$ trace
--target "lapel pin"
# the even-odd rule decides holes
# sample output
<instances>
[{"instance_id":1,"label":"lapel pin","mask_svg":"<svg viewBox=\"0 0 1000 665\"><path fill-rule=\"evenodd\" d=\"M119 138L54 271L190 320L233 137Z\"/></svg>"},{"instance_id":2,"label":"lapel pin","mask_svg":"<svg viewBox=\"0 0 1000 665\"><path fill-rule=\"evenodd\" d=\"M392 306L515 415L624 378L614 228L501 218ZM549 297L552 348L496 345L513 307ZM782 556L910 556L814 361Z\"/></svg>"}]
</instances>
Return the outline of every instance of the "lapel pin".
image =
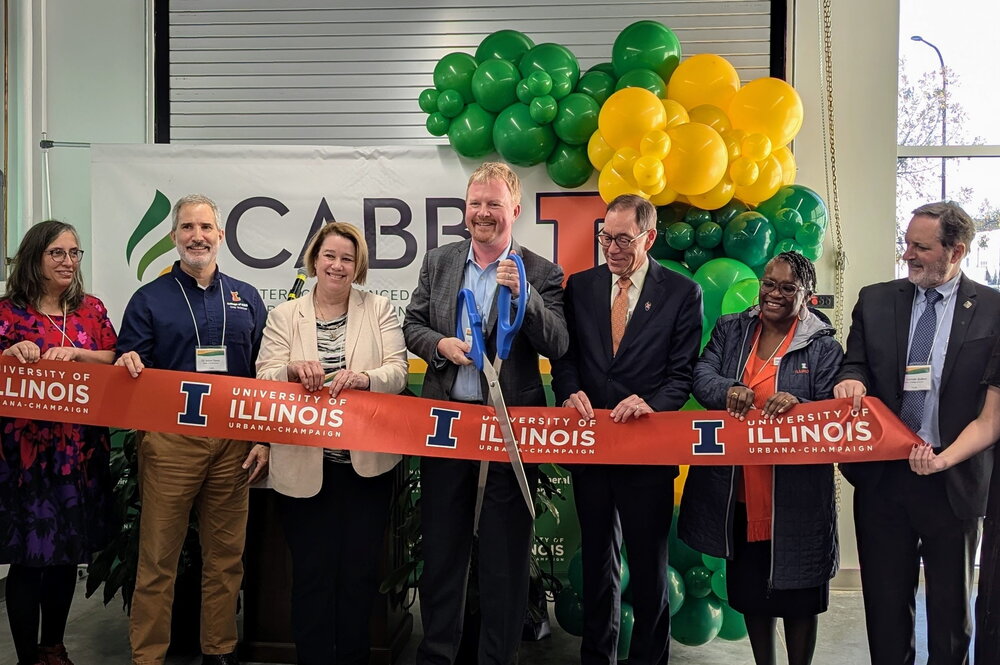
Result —
<instances>
[{"instance_id":1,"label":"lapel pin","mask_svg":"<svg viewBox=\"0 0 1000 665\"><path fill-rule=\"evenodd\" d=\"M972 303L970 300L966 300L963 304L963 307L967 309L971 308L972 307Z\"/></svg>"},{"instance_id":2,"label":"lapel pin","mask_svg":"<svg viewBox=\"0 0 1000 665\"><path fill-rule=\"evenodd\" d=\"M650 311L651 307L651 303L648 301L647 301L644 306L645 311Z\"/></svg>"}]
</instances>

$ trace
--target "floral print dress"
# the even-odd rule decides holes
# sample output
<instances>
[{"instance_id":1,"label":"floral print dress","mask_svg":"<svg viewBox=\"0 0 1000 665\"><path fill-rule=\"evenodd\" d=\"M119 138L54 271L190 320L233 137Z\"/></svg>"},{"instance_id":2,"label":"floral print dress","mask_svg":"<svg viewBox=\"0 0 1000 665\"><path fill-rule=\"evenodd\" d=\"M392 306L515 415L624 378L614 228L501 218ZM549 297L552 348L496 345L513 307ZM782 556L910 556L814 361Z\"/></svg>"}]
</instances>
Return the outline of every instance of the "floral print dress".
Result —
<instances>
[{"instance_id":1,"label":"floral print dress","mask_svg":"<svg viewBox=\"0 0 1000 665\"><path fill-rule=\"evenodd\" d=\"M2 418L0 422L0 562L36 566L88 563L92 554L108 543L111 488L109 462L110 442L107 428L20 418ZM27 340L37 343L43 354L48 348L71 345L90 350L114 350L117 338L103 303L93 296L86 296L79 308L66 316L47 316L30 307L24 310L5 299L0 301L0 350L5 350L17 342ZM6 394L6 378L0 381L0 393Z\"/></svg>"}]
</instances>

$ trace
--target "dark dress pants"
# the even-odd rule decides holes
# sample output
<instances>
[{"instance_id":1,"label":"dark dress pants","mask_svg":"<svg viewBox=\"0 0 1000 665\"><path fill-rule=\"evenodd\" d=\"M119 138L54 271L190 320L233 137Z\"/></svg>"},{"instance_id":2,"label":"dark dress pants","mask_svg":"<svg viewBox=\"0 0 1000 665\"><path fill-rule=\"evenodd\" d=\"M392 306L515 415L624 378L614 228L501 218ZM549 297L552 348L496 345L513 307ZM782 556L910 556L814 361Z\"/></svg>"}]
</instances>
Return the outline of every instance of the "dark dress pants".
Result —
<instances>
[{"instance_id":1,"label":"dark dress pants","mask_svg":"<svg viewBox=\"0 0 1000 665\"><path fill-rule=\"evenodd\" d=\"M878 483L855 488L854 511L871 663L879 665L913 665L915 658L915 603L921 559L924 565L929 665L967 665L972 628L969 602L981 520L957 518L949 504L943 475L920 476L911 472L906 461L888 462Z\"/></svg>"},{"instance_id":2,"label":"dark dress pants","mask_svg":"<svg viewBox=\"0 0 1000 665\"><path fill-rule=\"evenodd\" d=\"M620 550L623 539L627 549L634 620L628 661L630 665L665 665L668 659L670 622L667 569L669 532L673 514L673 480L677 473L676 467L654 467L590 465L573 469L573 489L580 523L583 570L584 633L581 648L581 665L612 665L616 663L620 624Z\"/></svg>"},{"instance_id":3,"label":"dark dress pants","mask_svg":"<svg viewBox=\"0 0 1000 665\"><path fill-rule=\"evenodd\" d=\"M377 573L383 550L384 537L392 493L392 472L367 479L357 475L351 464L323 461L323 486L316 496L305 498L294 498L278 494L278 508L292 560L291 618L299 665L366 665L369 661L369 626L373 603L379 584Z\"/></svg>"},{"instance_id":4,"label":"dark dress pants","mask_svg":"<svg viewBox=\"0 0 1000 665\"><path fill-rule=\"evenodd\" d=\"M474 461L430 458L421 459L421 517L424 566L419 585L420 604L424 635L417 652L416 665L453 665L461 641L467 584L473 540L474 513L479 463ZM527 605L530 551L533 533L531 518L510 464L491 463L479 524L478 575L481 620L478 665L509 665L516 662ZM526 465L525 469L533 496L538 478L538 466Z\"/></svg>"}]
</instances>

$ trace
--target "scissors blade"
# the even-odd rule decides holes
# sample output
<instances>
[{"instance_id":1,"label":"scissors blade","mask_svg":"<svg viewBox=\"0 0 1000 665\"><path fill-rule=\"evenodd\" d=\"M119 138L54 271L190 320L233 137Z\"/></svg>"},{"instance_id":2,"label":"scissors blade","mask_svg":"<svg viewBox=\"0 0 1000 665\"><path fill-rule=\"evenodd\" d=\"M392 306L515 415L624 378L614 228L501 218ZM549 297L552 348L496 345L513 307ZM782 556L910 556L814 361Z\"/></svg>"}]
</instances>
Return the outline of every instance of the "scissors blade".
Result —
<instances>
[{"instance_id":1,"label":"scissors blade","mask_svg":"<svg viewBox=\"0 0 1000 665\"><path fill-rule=\"evenodd\" d=\"M509 415L498 379L498 373L501 363L499 357L495 365L485 362L482 370L486 376L490 394L490 401L495 409L505 447L514 473L532 519L535 518L534 502L514 434Z\"/></svg>"}]
</instances>

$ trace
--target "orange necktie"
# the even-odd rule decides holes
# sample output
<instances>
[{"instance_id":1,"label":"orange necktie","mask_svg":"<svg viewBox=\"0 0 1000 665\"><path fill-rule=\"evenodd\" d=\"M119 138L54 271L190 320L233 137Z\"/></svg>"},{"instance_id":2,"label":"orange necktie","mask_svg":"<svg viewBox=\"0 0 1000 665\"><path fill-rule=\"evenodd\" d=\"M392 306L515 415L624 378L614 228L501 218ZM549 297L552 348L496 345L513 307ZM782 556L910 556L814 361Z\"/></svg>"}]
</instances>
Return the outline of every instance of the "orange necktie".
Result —
<instances>
[{"instance_id":1,"label":"orange necktie","mask_svg":"<svg viewBox=\"0 0 1000 665\"><path fill-rule=\"evenodd\" d=\"M616 355L621 341L625 332L628 309L628 291L631 285L631 280L627 277L623 277L618 280L619 290L612 304L611 313L611 329L612 335L613 355Z\"/></svg>"}]
</instances>

